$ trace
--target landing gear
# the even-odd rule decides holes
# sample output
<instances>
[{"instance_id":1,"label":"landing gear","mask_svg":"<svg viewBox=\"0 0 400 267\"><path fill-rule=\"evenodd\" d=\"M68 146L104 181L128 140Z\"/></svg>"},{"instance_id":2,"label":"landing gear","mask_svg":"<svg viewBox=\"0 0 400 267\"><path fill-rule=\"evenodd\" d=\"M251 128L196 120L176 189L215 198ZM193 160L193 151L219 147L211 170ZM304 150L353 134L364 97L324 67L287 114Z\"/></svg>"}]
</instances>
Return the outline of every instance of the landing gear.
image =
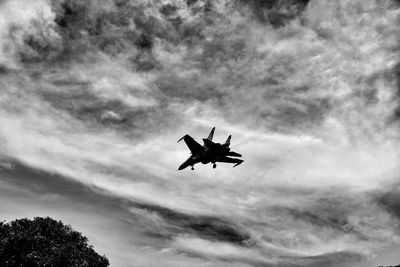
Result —
<instances>
[{"instance_id":1,"label":"landing gear","mask_svg":"<svg viewBox=\"0 0 400 267\"><path fill-rule=\"evenodd\" d=\"M216 163L214 163L213 166L214 170L217 166Z\"/></svg>"},{"instance_id":2,"label":"landing gear","mask_svg":"<svg viewBox=\"0 0 400 267\"><path fill-rule=\"evenodd\" d=\"M191 170L194 170L194 166L191 166Z\"/></svg>"}]
</instances>

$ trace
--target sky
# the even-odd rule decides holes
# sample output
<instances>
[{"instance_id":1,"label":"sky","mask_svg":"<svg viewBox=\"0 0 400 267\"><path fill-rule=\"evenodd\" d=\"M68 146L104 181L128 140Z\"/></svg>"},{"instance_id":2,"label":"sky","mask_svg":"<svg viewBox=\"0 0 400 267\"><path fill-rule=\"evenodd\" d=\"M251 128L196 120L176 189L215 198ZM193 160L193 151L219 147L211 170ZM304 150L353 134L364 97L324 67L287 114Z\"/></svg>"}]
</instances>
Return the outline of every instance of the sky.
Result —
<instances>
[{"instance_id":1,"label":"sky","mask_svg":"<svg viewBox=\"0 0 400 267\"><path fill-rule=\"evenodd\" d=\"M400 5L397 1L351 0L289 0L285 1L239 0L1 0L0 9L0 220L49 216L70 225L87 237L98 253L106 255L112 266L194 266L211 267L228 266L375 266L400 264L400 131L400 80L399 21ZM188 133L200 142L215 125L214 141L223 142L232 134L231 148L243 155L244 163L233 169L231 164L196 165L194 170L176 170L189 155L188 147L176 140Z\"/></svg>"}]
</instances>

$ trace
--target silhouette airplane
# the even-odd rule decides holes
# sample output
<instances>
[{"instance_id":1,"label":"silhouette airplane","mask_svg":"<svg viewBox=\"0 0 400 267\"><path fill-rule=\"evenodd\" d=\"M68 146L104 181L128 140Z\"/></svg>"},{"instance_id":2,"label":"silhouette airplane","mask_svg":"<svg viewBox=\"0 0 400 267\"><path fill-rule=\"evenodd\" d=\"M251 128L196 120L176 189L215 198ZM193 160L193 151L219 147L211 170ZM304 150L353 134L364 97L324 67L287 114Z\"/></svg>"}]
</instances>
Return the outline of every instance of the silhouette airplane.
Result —
<instances>
[{"instance_id":1,"label":"silhouette airplane","mask_svg":"<svg viewBox=\"0 0 400 267\"><path fill-rule=\"evenodd\" d=\"M187 134L178 140L178 142L184 140L191 152L191 156L184 162L180 166L177 170L182 170L189 166L194 170L194 165L201 162L203 164L213 163L213 168L216 168L216 162L230 163L234 163L234 167L242 163L244 160L230 157L241 157L241 155L235 152L231 151L229 147L230 145L231 135L229 136L224 144L216 143L212 141L215 129L215 126L211 131L208 137L203 139L203 146L194 140L191 136Z\"/></svg>"}]
</instances>

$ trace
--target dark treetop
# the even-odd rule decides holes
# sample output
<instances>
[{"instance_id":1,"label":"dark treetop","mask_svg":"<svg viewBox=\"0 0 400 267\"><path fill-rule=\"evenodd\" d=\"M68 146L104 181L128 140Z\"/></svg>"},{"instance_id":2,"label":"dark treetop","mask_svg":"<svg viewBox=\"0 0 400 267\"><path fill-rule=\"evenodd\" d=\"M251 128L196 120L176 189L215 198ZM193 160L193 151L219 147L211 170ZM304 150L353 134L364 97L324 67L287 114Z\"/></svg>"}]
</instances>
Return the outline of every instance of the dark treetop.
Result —
<instances>
[{"instance_id":1,"label":"dark treetop","mask_svg":"<svg viewBox=\"0 0 400 267\"><path fill-rule=\"evenodd\" d=\"M66 266L97 266L95 267L109 266L109 261L105 256L101 256L94 251L92 246L87 243L88 239L72 229L70 225L64 225L61 221L57 221L48 217L45 218L37 217L32 220L26 219L19 219L8 223L0 222L0 266L57 266L61 267Z\"/></svg>"}]
</instances>

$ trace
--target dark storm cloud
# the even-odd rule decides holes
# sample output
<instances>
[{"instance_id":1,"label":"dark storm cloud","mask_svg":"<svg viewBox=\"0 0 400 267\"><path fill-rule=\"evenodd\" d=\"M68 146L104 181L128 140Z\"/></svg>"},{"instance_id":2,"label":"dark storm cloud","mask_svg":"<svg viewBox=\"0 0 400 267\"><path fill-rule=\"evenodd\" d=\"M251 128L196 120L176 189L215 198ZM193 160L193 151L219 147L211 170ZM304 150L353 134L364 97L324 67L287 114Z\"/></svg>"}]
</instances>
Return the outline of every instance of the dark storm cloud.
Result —
<instances>
[{"instance_id":1,"label":"dark storm cloud","mask_svg":"<svg viewBox=\"0 0 400 267\"><path fill-rule=\"evenodd\" d=\"M400 64L396 64L396 65L393 69L394 78L395 78L397 86L397 98L400 99ZM393 120L397 122L400 118L400 104L398 104L397 107L394 112L393 116Z\"/></svg>"},{"instance_id":2,"label":"dark storm cloud","mask_svg":"<svg viewBox=\"0 0 400 267\"><path fill-rule=\"evenodd\" d=\"M57 31L60 34L63 41L60 48L58 60L79 60L87 54L93 56L93 53L100 51L112 56L124 53L131 52L130 60L138 70L150 70L158 64L151 55L155 38L159 38L173 43L177 39L179 34L170 20L168 15L174 10L173 6L168 5L164 5L154 8L155 14L153 15L146 14L147 8L151 8L145 1L141 2L133 1L88 1L82 2L70 0L59 0L51 2L55 15L55 20ZM39 53L48 53L49 48L43 49L44 47L37 44L36 36L29 36L26 41L28 45ZM158 14L164 14L160 18Z\"/></svg>"},{"instance_id":3,"label":"dark storm cloud","mask_svg":"<svg viewBox=\"0 0 400 267\"><path fill-rule=\"evenodd\" d=\"M275 27L282 27L287 23L301 15L301 13L306 7L309 1L310 0L290 0L286 1L278 0L256 0L246 1L241 0L237 1L250 6L256 18L260 21L264 23L269 23Z\"/></svg>"},{"instance_id":4,"label":"dark storm cloud","mask_svg":"<svg viewBox=\"0 0 400 267\"><path fill-rule=\"evenodd\" d=\"M4 75L10 73L10 69L9 69L5 66L4 65L0 65L0 75Z\"/></svg>"},{"instance_id":5,"label":"dark storm cloud","mask_svg":"<svg viewBox=\"0 0 400 267\"><path fill-rule=\"evenodd\" d=\"M387 192L383 193L379 196L377 198L378 203L392 214L399 220L400 220L400 187L398 186Z\"/></svg>"},{"instance_id":6,"label":"dark storm cloud","mask_svg":"<svg viewBox=\"0 0 400 267\"><path fill-rule=\"evenodd\" d=\"M244 8L242 4L238 5L228 2L222 4L226 10L220 8L218 4L207 1L199 1L188 3L158 3L151 5L144 2L120 1L102 3L94 1L79 2L69 1L52 1L52 7L55 13L55 24L51 27L59 36L40 34L50 27L45 23L35 22L42 31L26 34L24 38L25 42L22 53L33 52L32 56L37 55L42 62L62 62L71 60L81 62L96 60L98 53L103 53L131 65L132 69L141 72L154 72L155 78L146 82L146 86L155 87L164 95L163 104L181 100L188 101L214 101L214 108L224 113L228 119L234 120L239 116L249 124L262 124L271 129L285 131L289 128L306 129L324 121L325 116L331 111L333 101L331 95L314 96L307 81L295 81L294 76L298 75L309 76L308 72L301 74L304 63L293 60L298 56L289 51L271 58L265 58L265 54L258 52L257 47L261 44L256 35L247 36L251 26L247 20L223 18L225 12L236 12ZM307 7L308 1L253 1L243 5L250 6L256 12L278 12L284 21L294 20ZM109 111L91 107L83 108L81 118L98 118L100 113ZM159 57L160 51L168 51L171 57L181 57L180 62L173 63ZM255 105L243 110L241 102L253 101ZM125 116L111 107L111 111L120 115L122 121L131 114ZM187 52L174 51L173 47L183 48ZM132 110L134 116L141 116L141 111ZM256 92L257 98L252 98L253 94L247 94L248 90ZM154 109L144 109L143 113L153 113ZM195 46L186 41L196 38ZM294 79L293 86L286 82ZM150 15L148 10L155 12ZM293 53L298 52L293 47ZM174 34L174 38L167 34Z\"/></svg>"},{"instance_id":7,"label":"dark storm cloud","mask_svg":"<svg viewBox=\"0 0 400 267\"><path fill-rule=\"evenodd\" d=\"M208 239L215 241L227 242L242 246L247 246L251 243L250 236L237 226L225 219L211 216L195 216L186 214L161 207L143 204L135 204L134 207L146 210L147 212L156 214L162 218L166 224L165 228L171 230L166 232L167 236L179 234L192 234L201 238ZM157 230L156 232L149 232L150 235L157 234ZM154 231L154 229L149 229L149 231ZM162 229L159 233L163 233Z\"/></svg>"},{"instance_id":8,"label":"dark storm cloud","mask_svg":"<svg viewBox=\"0 0 400 267\"><path fill-rule=\"evenodd\" d=\"M55 30L61 35L62 41L45 36L30 34L25 37L26 49L22 53L33 50L40 60L48 59L51 52L51 62L54 62L56 52L58 60L68 59L81 60L98 51L111 55L117 55L123 53L131 53L129 60L137 70L151 70L155 67L168 68L165 63L159 64L153 54L153 40L157 38L169 42L174 41L165 36L165 33L175 32L179 37L179 39L184 45L188 32L196 32L195 29L185 30L186 25L193 25L193 21L188 21L178 16L178 10L182 11L182 6L178 7L171 4L159 5L154 10L161 13L159 17L145 15L146 5L125 1L118 1L113 4L100 4L93 1L79 3L75 1L53 1L53 8L56 13L55 21L56 23ZM206 73L224 65L223 62L244 57L248 45L243 37L215 34L211 31L207 33L208 39L200 38L197 46L201 44L203 52L200 57L190 59L196 64L201 63ZM203 100L219 98L225 94L224 90L218 89L219 83L211 79L207 82L199 80L199 74L188 75L180 77L170 73L164 73L157 78L156 83L167 96ZM205 16L210 19L208 27L216 26L220 23L227 23L216 18L222 14L216 12L209 14L214 5L210 2L205 2L201 5L197 4L201 8L197 28L204 30L205 25L203 21ZM303 112L290 107L282 106L277 108L284 120L292 114L300 114ZM173 23L169 20L173 15L179 18L182 22L178 29L174 31ZM266 8L278 7L282 9L285 4L275 3ZM255 10L260 10L258 5L265 6L261 3L253 3ZM291 3L287 5L297 7L297 3ZM174 84L178 90L170 89ZM311 104L310 109L319 105ZM313 109L310 114L317 114ZM266 116L274 116L277 114L269 114ZM187 8L191 11L191 4ZM134 23L135 29L131 29ZM277 77L274 73L271 77ZM39 27L42 25L37 21ZM136 50L131 49L136 46Z\"/></svg>"}]
</instances>

